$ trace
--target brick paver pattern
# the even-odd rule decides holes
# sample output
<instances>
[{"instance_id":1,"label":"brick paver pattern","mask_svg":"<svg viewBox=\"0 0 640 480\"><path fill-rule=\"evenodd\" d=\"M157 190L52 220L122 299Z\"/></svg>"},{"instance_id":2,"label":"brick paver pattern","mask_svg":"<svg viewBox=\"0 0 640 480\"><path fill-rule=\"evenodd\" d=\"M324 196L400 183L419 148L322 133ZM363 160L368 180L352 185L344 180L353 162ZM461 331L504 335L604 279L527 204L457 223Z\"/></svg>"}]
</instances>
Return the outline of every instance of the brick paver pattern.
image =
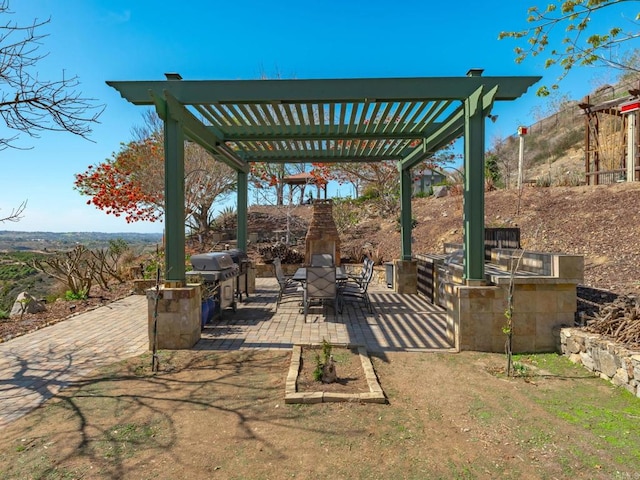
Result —
<instances>
[{"instance_id":1,"label":"brick paver pattern","mask_svg":"<svg viewBox=\"0 0 640 480\"><path fill-rule=\"evenodd\" d=\"M58 393L60 389L85 376L95 368L143 353L148 350L147 316L147 299L143 296L130 296L105 306L80 314L61 322L0 344L0 427L24 415Z\"/></svg>"},{"instance_id":2,"label":"brick paver pattern","mask_svg":"<svg viewBox=\"0 0 640 480\"><path fill-rule=\"evenodd\" d=\"M358 345L365 346L369 352L398 351L424 351L452 349L446 337L446 312L417 295L400 295L391 290L375 285L369 294L373 307L373 313L368 312L363 302L355 299L345 299L341 313L334 312L332 304L312 306L305 323L300 304L301 296L295 285L286 292L280 304L276 306L278 288L273 278L258 278L256 282L256 293L250 296L236 313L224 311L221 318L203 329L202 336L195 349L290 348L295 344L321 343L324 339L333 344Z\"/></svg>"}]
</instances>

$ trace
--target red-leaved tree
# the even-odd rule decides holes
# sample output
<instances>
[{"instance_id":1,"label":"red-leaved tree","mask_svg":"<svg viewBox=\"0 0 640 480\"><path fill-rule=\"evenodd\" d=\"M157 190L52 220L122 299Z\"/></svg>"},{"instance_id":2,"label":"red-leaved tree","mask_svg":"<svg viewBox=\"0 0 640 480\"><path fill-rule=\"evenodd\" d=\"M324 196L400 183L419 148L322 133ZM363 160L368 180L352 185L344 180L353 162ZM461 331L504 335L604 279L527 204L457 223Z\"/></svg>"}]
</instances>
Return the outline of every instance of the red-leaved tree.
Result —
<instances>
[{"instance_id":1,"label":"red-leaved tree","mask_svg":"<svg viewBox=\"0 0 640 480\"><path fill-rule=\"evenodd\" d=\"M80 193L92 197L86 202L107 213L117 217L124 216L127 222L146 221L154 222L162 218L164 202L163 152L154 140L148 139L141 141L133 141L122 146L121 150L110 158L101 163L89 166L86 171L75 175L75 187Z\"/></svg>"},{"instance_id":2,"label":"red-leaved tree","mask_svg":"<svg viewBox=\"0 0 640 480\"><path fill-rule=\"evenodd\" d=\"M119 152L103 162L89 167L86 171L75 176L75 188L82 194L91 197L87 202L108 214L125 217L127 222L146 221L154 222L160 220L164 212L164 148L161 124L155 115L146 116L147 129L137 129L139 139L123 144ZM236 174L231 168L214 158L200 146L191 142L185 142L185 216L188 227L195 233L207 233L212 225L214 203L222 199L235 188Z\"/></svg>"}]
</instances>

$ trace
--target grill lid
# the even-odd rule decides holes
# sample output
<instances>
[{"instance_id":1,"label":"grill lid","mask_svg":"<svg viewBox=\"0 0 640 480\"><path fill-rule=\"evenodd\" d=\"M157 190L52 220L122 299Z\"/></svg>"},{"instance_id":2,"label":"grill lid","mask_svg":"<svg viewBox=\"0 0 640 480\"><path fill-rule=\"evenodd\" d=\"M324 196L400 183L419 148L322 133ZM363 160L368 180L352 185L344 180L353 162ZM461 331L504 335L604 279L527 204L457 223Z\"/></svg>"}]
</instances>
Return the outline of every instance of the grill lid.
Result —
<instances>
[{"instance_id":1,"label":"grill lid","mask_svg":"<svg viewBox=\"0 0 640 480\"><path fill-rule=\"evenodd\" d=\"M232 260L236 263L240 263L248 261L248 256L243 250L235 248L236 249L231 249L225 252L227 253L231 256Z\"/></svg>"},{"instance_id":2,"label":"grill lid","mask_svg":"<svg viewBox=\"0 0 640 480\"><path fill-rule=\"evenodd\" d=\"M231 256L225 252L210 252L201 254L193 255L191 257L191 263L194 270L201 271L217 271L234 268L235 264Z\"/></svg>"},{"instance_id":3,"label":"grill lid","mask_svg":"<svg viewBox=\"0 0 640 480\"><path fill-rule=\"evenodd\" d=\"M206 283L211 283L224 281L230 278L236 277L238 272L237 269L225 269L227 270L214 271L192 270L185 273L186 277L191 279L193 283L197 283L203 281Z\"/></svg>"}]
</instances>

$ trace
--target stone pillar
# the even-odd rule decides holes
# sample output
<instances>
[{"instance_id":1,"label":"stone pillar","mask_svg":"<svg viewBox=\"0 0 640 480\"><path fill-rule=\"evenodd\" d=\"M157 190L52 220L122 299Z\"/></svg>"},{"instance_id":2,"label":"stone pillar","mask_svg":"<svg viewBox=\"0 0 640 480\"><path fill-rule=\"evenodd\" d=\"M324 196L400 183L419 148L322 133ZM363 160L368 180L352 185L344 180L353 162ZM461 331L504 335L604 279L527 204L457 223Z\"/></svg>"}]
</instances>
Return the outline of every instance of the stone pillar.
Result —
<instances>
[{"instance_id":1,"label":"stone pillar","mask_svg":"<svg viewBox=\"0 0 640 480\"><path fill-rule=\"evenodd\" d=\"M153 340L155 305L156 294L158 297L157 320L157 344L159 349L188 349L194 346L200 338L201 328L201 285L190 285L185 287L175 288L166 288L162 286L156 293L156 289L147 290L148 308L149 349L153 350Z\"/></svg>"},{"instance_id":2,"label":"stone pillar","mask_svg":"<svg viewBox=\"0 0 640 480\"><path fill-rule=\"evenodd\" d=\"M407 294L417 294L417 261L413 260L394 260L394 291L398 293Z\"/></svg>"}]
</instances>

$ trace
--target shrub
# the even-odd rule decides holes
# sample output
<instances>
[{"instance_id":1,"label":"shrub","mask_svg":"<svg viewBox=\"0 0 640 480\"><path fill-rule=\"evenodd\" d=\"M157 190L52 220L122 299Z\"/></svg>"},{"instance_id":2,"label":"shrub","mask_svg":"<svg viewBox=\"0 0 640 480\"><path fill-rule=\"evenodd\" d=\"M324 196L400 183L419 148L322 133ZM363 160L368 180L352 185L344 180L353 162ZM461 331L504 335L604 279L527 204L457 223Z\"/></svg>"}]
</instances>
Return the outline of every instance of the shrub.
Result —
<instances>
[{"instance_id":1,"label":"shrub","mask_svg":"<svg viewBox=\"0 0 640 480\"><path fill-rule=\"evenodd\" d=\"M401 231L401 218L399 215L396 219L396 231ZM411 228L412 230L417 226L418 222L418 220L414 217L412 217L411 220Z\"/></svg>"},{"instance_id":2,"label":"shrub","mask_svg":"<svg viewBox=\"0 0 640 480\"><path fill-rule=\"evenodd\" d=\"M557 178L555 184L558 186L566 186L573 187L578 186L585 183L584 177L584 173L580 172L572 171L567 171L562 175Z\"/></svg>"},{"instance_id":3,"label":"shrub","mask_svg":"<svg viewBox=\"0 0 640 480\"><path fill-rule=\"evenodd\" d=\"M87 298L88 293L86 290L82 290L75 292L71 290L67 290L65 293L65 300L70 301L79 300L83 300Z\"/></svg>"},{"instance_id":4,"label":"shrub","mask_svg":"<svg viewBox=\"0 0 640 480\"><path fill-rule=\"evenodd\" d=\"M535 186L538 187L549 187L553 184L552 183L550 175L544 175L546 176L539 177L536 179Z\"/></svg>"},{"instance_id":5,"label":"shrub","mask_svg":"<svg viewBox=\"0 0 640 480\"><path fill-rule=\"evenodd\" d=\"M340 234L344 233L351 227L357 225L360 217L360 207L356 206L354 202L349 199L345 200L334 200L333 211L333 218L337 229Z\"/></svg>"},{"instance_id":6,"label":"shrub","mask_svg":"<svg viewBox=\"0 0 640 480\"><path fill-rule=\"evenodd\" d=\"M315 368L313 372L313 376L315 381L321 381L323 374L323 367L328 363L331 356L332 347L330 343L323 338L322 345L322 359L318 353L315 357L316 363Z\"/></svg>"}]
</instances>

